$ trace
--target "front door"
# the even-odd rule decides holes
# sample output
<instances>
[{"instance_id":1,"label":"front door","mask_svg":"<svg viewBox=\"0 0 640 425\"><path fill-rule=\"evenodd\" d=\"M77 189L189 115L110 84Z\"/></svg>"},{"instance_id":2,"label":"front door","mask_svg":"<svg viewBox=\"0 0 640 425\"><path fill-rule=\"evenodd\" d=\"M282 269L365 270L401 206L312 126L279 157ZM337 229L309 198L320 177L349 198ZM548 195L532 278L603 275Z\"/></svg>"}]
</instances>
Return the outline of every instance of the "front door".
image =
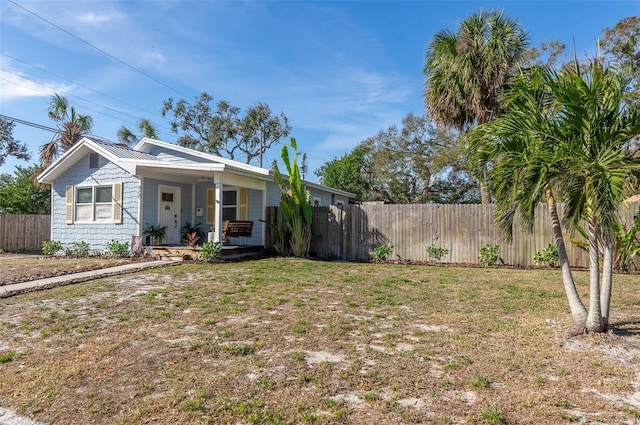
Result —
<instances>
[{"instance_id":1,"label":"front door","mask_svg":"<svg viewBox=\"0 0 640 425\"><path fill-rule=\"evenodd\" d=\"M164 240L164 244L175 245L181 245L180 225L181 221L180 212L180 187L163 185L159 185L158 221L160 226L167 226L166 236Z\"/></svg>"}]
</instances>

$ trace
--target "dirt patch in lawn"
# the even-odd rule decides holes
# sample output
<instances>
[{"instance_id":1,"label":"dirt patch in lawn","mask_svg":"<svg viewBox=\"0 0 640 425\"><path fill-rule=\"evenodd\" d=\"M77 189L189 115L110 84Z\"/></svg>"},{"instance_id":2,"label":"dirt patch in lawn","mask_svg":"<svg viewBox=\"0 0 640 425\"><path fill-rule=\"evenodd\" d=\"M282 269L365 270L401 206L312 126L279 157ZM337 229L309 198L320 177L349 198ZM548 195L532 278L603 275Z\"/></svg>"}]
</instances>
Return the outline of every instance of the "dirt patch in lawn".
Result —
<instances>
[{"instance_id":1,"label":"dirt patch in lawn","mask_svg":"<svg viewBox=\"0 0 640 425\"><path fill-rule=\"evenodd\" d=\"M4 254L0 256L0 286L46 278L76 273L144 261L148 260L142 257L122 258L98 257L81 258L63 257L51 257Z\"/></svg>"},{"instance_id":2,"label":"dirt patch in lawn","mask_svg":"<svg viewBox=\"0 0 640 425\"><path fill-rule=\"evenodd\" d=\"M615 276L612 320L617 333L566 339L565 330L570 324L559 272L336 263L283 259L212 265L186 265L116 277L0 300L0 397L4 406L47 424L70 423L121 424L257 424L343 423L356 424L479 424L638 423L640 416L640 297L635 276ZM576 273L582 295L588 287L586 274Z\"/></svg>"}]
</instances>

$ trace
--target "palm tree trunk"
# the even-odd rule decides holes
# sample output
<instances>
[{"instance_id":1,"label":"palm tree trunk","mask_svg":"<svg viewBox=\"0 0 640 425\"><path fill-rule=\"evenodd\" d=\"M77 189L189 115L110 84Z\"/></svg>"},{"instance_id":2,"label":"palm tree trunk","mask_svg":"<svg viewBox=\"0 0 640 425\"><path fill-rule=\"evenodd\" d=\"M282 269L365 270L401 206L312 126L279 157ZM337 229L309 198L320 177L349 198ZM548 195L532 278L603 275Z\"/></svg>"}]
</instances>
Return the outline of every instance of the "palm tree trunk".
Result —
<instances>
[{"instance_id":1,"label":"palm tree trunk","mask_svg":"<svg viewBox=\"0 0 640 425\"><path fill-rule=\"evenodd\" d=\"M598 232L598 225L590 218L588 226L589 246L590 268L590 297L589 310L586 325L587 332L602 332L604 328L602 317L600 298L599 265Z\"/></svg>"},{"instance_id":2,"label":"palm tree trunk","mask_svg":"<svg viewBox=\"0 0 640 425\"><path fill-rule=\"evenodd\" d=\"M558 252L558 259L560 264L565 292L568 300L575 329L584 329L587 317L587 311L578 293L574 282L566 249L555 200L549 188L547 191L547 204L551 217L553 234Z\"/></svg>"},{"instance_id":3,"label":"palm tree trunk","mask_svg":"<svg viewBox=\"0 0 640 425\"><path fill-rule=\"evenodd\" d=\"M483 175L482 181L480 183L481 201L483 205L491 204L491 196L489 188L489 179L488 170L485 164L482 171Z\"/></svg>"},{"instance_id":4,"label":"palm tree trunk","mask_svg":"<svg viewBox=\"0 0 640 425\"><path fill-rule=\"evenodd\" d=\"M608 329L612 284L613 258L613 242L609 236L605 236L603 242L603 260L602 281L602 285L600 295L601 312L604 329Z\"/></svg>"}]
</instances>

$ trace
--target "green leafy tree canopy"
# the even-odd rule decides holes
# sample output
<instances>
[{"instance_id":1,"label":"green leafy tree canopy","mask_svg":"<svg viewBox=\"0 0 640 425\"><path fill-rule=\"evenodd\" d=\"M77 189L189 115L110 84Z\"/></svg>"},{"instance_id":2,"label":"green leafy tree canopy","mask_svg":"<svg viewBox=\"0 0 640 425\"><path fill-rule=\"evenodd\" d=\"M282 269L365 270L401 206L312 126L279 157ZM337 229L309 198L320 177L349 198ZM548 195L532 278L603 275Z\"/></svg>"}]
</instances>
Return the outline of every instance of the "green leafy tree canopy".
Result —
<instances>
[{"instance_id":1,"label":"green leafy tree canopy","mask_svg":"<svg viewBox=\"0 0 640 425\"><path fill-rule=\"evenodd\" d=\"M25 144L18 141L14 138L13 131L15 126L14 122L0 117L0 165L4 164L9 155L19 159L28 160L30 159L30 155Z\"/></svg>"},{"instance_id":2,"label":"green leafy tree canopy","mask_svg":"<svg viewBox=\"0 0 640 425\"><path fill-rule=\"evenodd\" d=\"M15 175L5 174L0 174L0 214L50 214L50 209L51 189L34 185L32 176L37 169L36 165L31 167L16 167Z\"/></svg>"},{"instance_id":3,"label":"green leafy tree canopy","mask_svg":"<svg viewBox=\"0 0 640 425\"><path fill-rule=\"evenodd\" d=\"M479 198L478 186L467 167L464 152L458 143L459 137L455 131L440 130L425 116L417 116L410 113L403 119L401 127L394 125L365 140L347 155L324 164L316 173L326 185L354 193L359 201L383 201L387 203L462 203L478 202Z\"/></svg>"}]
</instances>

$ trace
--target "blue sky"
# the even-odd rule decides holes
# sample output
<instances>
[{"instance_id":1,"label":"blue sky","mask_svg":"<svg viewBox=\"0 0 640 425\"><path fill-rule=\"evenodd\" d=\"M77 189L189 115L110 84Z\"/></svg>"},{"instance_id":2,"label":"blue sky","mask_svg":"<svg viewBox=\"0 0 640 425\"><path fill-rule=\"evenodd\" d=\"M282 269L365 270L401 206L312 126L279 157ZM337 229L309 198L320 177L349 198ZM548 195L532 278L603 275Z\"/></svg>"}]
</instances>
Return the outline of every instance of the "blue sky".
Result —
<instances>
[{"instance_id":1,"label":"blue sky","mask_svg":"<svg viewBox=\"0 0 640 425\"><path fill-rule=\"evenodd\" d=\"M177 135L170 132L168 121L160 116L163 99L193 98L204 91L244 109L258 102L267 102L275 113L286 113L301 151L308 153L310 180L317 180L313 172L325 162L344 154L364 139L401 121L409 112L424 114L422 76L426 45L440 29L455 30L461 19L481 9L498 9L515 19L529 32L532 44L558 38L571 47L574 36L578 55L593 54L600 31L624 18L640 14L639 1L340 1L268 1L252 2L230 1L44 1L0 0L0 114L54 128L47 115L48 102L53 92L65 96L78 112L94 117L94 134L116 142L116 132L123 124L133 129L140 118L149 118L159 127L161 140L175 142ZM34 160L26 162L10 158L0 168L1 173L13 173L16 165L26 166L36 161L39 146L51 140L52 133L17 123L13 136L28 145ZM267 152L266 165L279 156L280 146Z\"/></svg>"}]
</instances>

